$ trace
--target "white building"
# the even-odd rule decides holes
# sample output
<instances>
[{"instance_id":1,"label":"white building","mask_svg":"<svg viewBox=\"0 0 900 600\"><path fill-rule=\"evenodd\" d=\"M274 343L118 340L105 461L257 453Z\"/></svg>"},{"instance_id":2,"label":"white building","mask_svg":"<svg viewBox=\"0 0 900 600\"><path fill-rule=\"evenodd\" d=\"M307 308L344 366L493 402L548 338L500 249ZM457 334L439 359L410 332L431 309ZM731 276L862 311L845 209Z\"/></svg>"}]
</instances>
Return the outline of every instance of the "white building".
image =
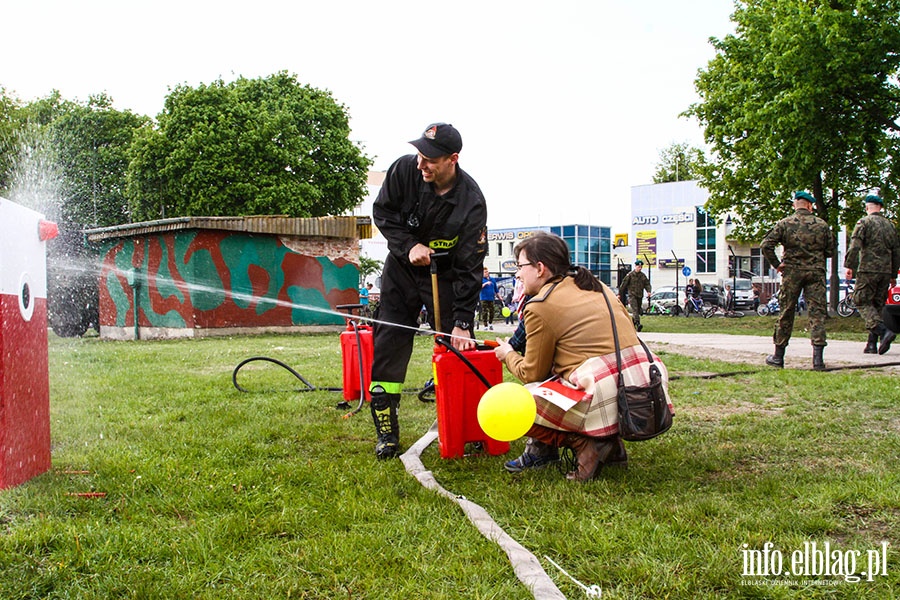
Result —
<instances>
[{"instance_id":1,"label":"white building","mask_svg":"<svg viewBox=\"0 0 900 600\"><path fill-rule=\"evenodd\" d=\"M632 262L639 257L652 268L651 277L653 287L683 285L687 277L699 279L702 283L724 285L732 278L732 265L738 265L737 277L751 277L758 283L778 281L777 272L770 268L761 255L759 243L747 244L730 239L732 216L726 216L723 222L715 222L703 208L709 195L695 180L632 187L631 210L631 245L626 249L617 247L614 259ZM843 264L844 232L839 232L839 265Z\"/></svg>"},{"instance_id":2,"label":"white building","mask_svg":"<svg viewBox=\"0 0 900 600\"><path fill-rule=\"evenodd\" d=\"M354 208L351 214L358 217L367 217L372 220L372 210L374 202L386 177L386 171L369 171L367 179L367 194L361 203ZM360 254L383 263L388 254L387 240L372 223L372 238L360 239ZM373 293L380 292L380 274L376 275L370 275L367 279L367 283L372 283L374 287Z\"/></svg>"}]
</instances>

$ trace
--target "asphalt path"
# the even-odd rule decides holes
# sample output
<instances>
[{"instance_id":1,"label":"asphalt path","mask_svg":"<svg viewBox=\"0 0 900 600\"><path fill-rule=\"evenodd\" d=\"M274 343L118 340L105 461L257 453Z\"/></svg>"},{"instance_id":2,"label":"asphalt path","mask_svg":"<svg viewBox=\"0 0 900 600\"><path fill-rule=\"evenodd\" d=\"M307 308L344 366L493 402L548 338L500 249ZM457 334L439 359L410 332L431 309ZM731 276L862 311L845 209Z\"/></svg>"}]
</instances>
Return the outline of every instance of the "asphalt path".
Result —
<instances>
[{"instance_id":1,"label":"asphalt path","mask_svg":"<svg viewBox=\"0 0 900 600\"><path fill-rule=\"evenodd\" d=\"M765 366L765 357L775 351L771 336L757 336L701 333L657 333L644 330L639 336L655 351L665 351L695 357ZM863 341L830 340L824 351L825 369L842 369L888 368L900 371L900 335L889 350L885 355L862 353L865 346ZM812 348L808 338L802 335L793 337L785 352L785 368L812 369ZM502 338L507 338L514 330L515 326L495 322L493 333Z\"/></svg>"},{"instance_id":2,"label":"asphalt path","mask_svg":"<svg viewBox=\"0 0 900 600\"><path fill-rule=\"evenodd\" d=\"M765 367L765 357L774 351L773 339L768 336L758 336L696 333L655 333L644 331L640 336L648 345L656 349L698 357L736 362L758 364ZM866 343L859 341L829 340L823 353L826 369L870 368L887 367L894 369L900 368L900 337L884 355L862 353ZM812 369L812 347L808 338L794 336L785 351L785 366L789 368Z\"/></svg>"}]
</instances>

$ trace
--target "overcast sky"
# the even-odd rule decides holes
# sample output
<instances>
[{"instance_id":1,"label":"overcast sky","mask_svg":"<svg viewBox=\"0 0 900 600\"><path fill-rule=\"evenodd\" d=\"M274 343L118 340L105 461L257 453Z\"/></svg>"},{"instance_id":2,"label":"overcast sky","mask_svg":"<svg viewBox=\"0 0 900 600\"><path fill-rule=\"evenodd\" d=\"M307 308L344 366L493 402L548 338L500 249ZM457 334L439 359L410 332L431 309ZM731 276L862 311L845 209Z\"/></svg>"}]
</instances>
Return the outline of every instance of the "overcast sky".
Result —
<instances>
[{"instance_id":1,"label":"overcast sky","mask_svg":"<svg viewBox=\"0 0 900 600\"><path fill-rule=\"evenodd\" d=\"M490 228L587 222L629 231L631 186L650 183L660 150L677 141L703 146L699 124L678 115L697 99L693 80L714 54L708 40L731 32L732 0L544 0L460 0L453 2L389 0L254 1L250 2L171 0L0 0L4 49L0 56L0 86L27 103L58 89L66 99L84 101L92 94L108 92L116 108L156 117L170 89L180 84L195 86L223 79L266 77L283 69L316 88L329 90L351 115L352 136L375 161L374 170L384 170L400 155L414 152L408 143L433 121L453 122L463 136L460 165L478 181L488 199Z\"/></svg>"}]
</instances>

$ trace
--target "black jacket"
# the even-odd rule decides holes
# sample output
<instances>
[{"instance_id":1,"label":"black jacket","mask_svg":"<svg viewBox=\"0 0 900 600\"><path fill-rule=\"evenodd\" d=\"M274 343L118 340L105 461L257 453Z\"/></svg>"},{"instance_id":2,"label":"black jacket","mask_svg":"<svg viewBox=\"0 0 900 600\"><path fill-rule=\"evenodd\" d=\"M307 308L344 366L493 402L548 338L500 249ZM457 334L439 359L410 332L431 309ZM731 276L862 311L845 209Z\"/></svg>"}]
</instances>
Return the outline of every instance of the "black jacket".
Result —
<instances>
[{"instance_id":1,"label":"black jacket","mask_svg":"<svg viewBox=\"0 0 900 600\"><path fill-rule=\"evenodd\" d=\"M425 182L417 168L417 156L409 155L400 158L388 169L385 180L373 207L373 217L375 224L387 240L390 253L402 264L409 265L408 256L410 249L419 242L439 252L448 251L448 257L438 261L438 274L441 279L452 282L455 296L453 310L454 319L470 321L481 289L483 263L487 249L487 211L484 196L474 179L457 166L457 180L453 189L441 198L434 193L432 184Z\"/></svg>"}]
</instances>

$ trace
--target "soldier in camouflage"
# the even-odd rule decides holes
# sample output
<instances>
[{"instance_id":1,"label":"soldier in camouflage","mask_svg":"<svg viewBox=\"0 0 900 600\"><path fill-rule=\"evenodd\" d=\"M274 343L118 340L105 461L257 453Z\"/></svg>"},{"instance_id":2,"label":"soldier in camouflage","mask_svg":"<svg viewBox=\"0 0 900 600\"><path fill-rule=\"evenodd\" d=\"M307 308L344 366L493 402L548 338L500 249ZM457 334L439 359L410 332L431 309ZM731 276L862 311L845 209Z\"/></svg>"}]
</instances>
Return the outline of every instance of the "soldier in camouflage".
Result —
<instances>
[{"instance_id":1,"label":"soldier in camouflage","mask_svg":"<svg viewBox=\"0 0 900 600\"><path fill-rule=\"evenodd\" d=\"M806 191L797 191L793 198L794 214L779 221L765 237L760 246L762 253L768 261L782 276L780 296L781 315L776 325L773 337L776 352L766 358L766 364L780 368L784 366L784 353L792 334L795 313L800 293L804 294L809 310L810 339L813 346L813 370L824 370L823 350L826 344L825 321L827 314L825 280L826 260L834 254L834 237L826 222L811 213L815 198ZM780 261L775 253L775 246L783 245L783 255Z\"/></svg>"},{"instance_id":2,"label":"soldier in camouflage","mask_svg":"<svg viewBox=\"0 0 900 600\"><path fill-rule=\"evenodd\" d=\"M853 279L856 275L856 285L852 296L860 314L864 318L869 334L864 354L886 354L897 333L885 327L882 318L882 310L885 304L889 288L896 283L896 277L900 264L900 239L892 222L882 215L883 200L877 195L870 195L865 198L866 216L856 223L844 263L847 279Z\"/></svg>"},{"instance_id":3,"label":"soldier in camouflage","mask_svg":"<svg viewBox=\"0 0 900 600\"><path fill-rule=\"evenodd\" d=\"M648 298L651 292L651 285L649 279L642 271L643 261L637 259L634 264L635 268L625 276L620 285L620 298L624 300L626 294L632 317L635 328L639 333L642 329L641 320L642 309L643 293L645 290Z\"/></svg>"}]
</instances>

